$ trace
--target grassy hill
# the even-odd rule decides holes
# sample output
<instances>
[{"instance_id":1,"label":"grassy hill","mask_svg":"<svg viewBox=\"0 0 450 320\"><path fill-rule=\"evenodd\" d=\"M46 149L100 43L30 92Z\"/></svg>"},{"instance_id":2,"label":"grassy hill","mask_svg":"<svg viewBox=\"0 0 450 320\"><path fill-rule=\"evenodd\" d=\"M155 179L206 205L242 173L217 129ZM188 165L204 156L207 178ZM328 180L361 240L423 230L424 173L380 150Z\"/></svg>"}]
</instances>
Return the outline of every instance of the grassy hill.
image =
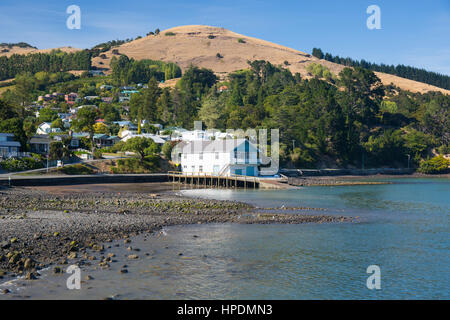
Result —
<instances>
[{"instance_id":1,"label":"grassy hill","mask_svg":"<svg viewBox=\"0 0 450 320\"><path fill-rule=\"evenodd\" d=\"M247 60L265 60L277 65L283 65L288 68L294 73L299 73L306 78L310 77L306 67L312 63L319 63L327 67L334 73L339 73L345 66L317 58L307 53L256 38L245 36L222 28L207 26L192 25L176 27L163 31L158 35L150 35L121 45L106 52L106 57L97 57L93 59L93 65L102 68L108 67L114 49L121 53L138 60L149 59L175 62L185 71L191 64L211 69L223 79L228 73L248 67ZM430 91L438 91L450 95L450 91L419 82L384 73L375 72L385 85L393 84L405 90L422 93Z\"/></svg>"}]
</instances>

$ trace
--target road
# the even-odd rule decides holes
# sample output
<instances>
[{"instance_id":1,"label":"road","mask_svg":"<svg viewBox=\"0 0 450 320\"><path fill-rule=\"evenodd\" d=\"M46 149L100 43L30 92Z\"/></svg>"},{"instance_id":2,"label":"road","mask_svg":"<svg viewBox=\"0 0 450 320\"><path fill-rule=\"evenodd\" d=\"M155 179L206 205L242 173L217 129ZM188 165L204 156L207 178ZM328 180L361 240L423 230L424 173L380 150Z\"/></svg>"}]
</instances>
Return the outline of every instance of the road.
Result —
<instances>
[{"instance_id":1,"label":"road","mask_svg":"<svg viewBox=\"0 0 450 320\"><path fill-rule=\"evenodd\" d=\"M16 172L4 173L0 174L0 178L7 178L10 176L14 176L26 174L27 175L34 173L44 172L48 170L47 169L46 167L44 168L36 169L24 171ZM113 156L109 156L109 155L104 157L104 159L82 160L78 162L74 162L66 165L81 164L86 164L104 161L106 160L119 159L124 159L128 157L120 156L121 157ZM53 166L48 168L49 170L52 169L57 168L57 166Z\"/></svg>"}]
</instances>

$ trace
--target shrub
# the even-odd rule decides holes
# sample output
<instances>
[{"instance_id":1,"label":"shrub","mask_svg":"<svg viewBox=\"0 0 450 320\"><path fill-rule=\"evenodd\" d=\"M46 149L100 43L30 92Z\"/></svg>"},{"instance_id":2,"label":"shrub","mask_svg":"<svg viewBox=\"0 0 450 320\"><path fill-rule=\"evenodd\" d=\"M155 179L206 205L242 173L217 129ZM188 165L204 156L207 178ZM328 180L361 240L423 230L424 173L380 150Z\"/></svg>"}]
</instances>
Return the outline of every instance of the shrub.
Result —
<instances>
[{"instance_id":1,"label":"shrub","mask_svg":"<svg viewBox=\"0 0 450 320\"><path fill-rule=\"evenodd\" d=\"M244 39L240 38L238 39L238 43L246 43L246 41Z\"/></svg>"},{"instance_id":2,"label":"shrub","mask_svg":"<svg viewBox=\"0 0 450 320\"><path fill-rule=\"evenodd\" d=\"M124 141L120 141L118 142L112 146L111 147L110 146L108 151L112 153L115 153L123 151L123 146L124 148L125 143Z\"/></svg>"},{"instance_id":3,"label":"shrub","mask_svg":"<svg viewBox=\"0 0 450 320\"><path fill-rule=\"evenodd\" d=\"M93 154L94 159L102 159L102 151L98 149L96 149Z\"/></svg>"},{"instance_id":4,"label":"shrub","mask_svg":"<svg viewBox=\"0 0 450 320\"><path fill-rule=\"evenodd\" d=\"M173 130L165 130L160 134L165 135L172 135L174 133Z\"/></svg>"},{"instance_id":5,"label":"shrub","mask_svg":"<svg viewBox=\"0 0 450 320\"><path fill-rule=\"evenodd\" d=\"M60 168L56 171L69 175L87 175L94 174L94 170L91 168L83 164L75 164L77 165L72 165L66 166L62 168Z\"/></svg>"},{"instance_id":6,"label":"shrub","mask_svg":"<svg viewBox=\"0 0 450 320\"><path fill-rule=\"evenodd\" d=\"M208 39L214 39L217 37L215 36L210 34L209 36L208 34Z\"/></svg>"},{"instance_id":7,"label":"shrub","mask_svg":"<svg viewBox=\"0 0 450 320\"><path fill-rule=\"evenodd\" d=\"M174 36L177 34L173 32L167 32L166 31L165 36Z\"/></svg>"},{"instance_id":8,"label":"shrub","mask_svg":"<svg viewBox=\"0 0 450 320\"><path fill-rule=\"evenodd\" d=\"M166 159L170 160L171 158L171 154L173 149L173 145L171 141L166 141L162 147L162 152Z\"/></svg>"},{"instance_id":9,"label":"shrub","mask_svg":"<svg viewBox=\"0 0 450 320\"><path fill-rule=\"evenodd\" d=\"M127 140L123 147L123 150L128 151L134 152L135 153L141 157L141 160L144 160L145 156L153 154L159 153L159 146L151 139L146 138L142 137L134 137L128 140Z\"/></svg>"},{"instance_id":10,"label":"shrub","mask_svg":"<svg viewBox=\"0 0 450 320\"><path fill-rule=\"evenodd\" d=\"M136 158L121 159L117 160L117 166L111 168L111 171L116 174L127 173L147 173L156 172L160 170L159 161L160 157L156 155L146 156L143 160Z\"/></svg>"},{"instance_id":11,"label":"shrub","mask_svg":"<svg viewBox=\"0 0 450 320\"><path fill-rule=\"evenodd\" d=\"M439 154L449 154L450 152L450 145L443 145L439 147L438 146L438 150Z\"/></svg>"},{"instance_id":12,"label":"shrub","mask_svg":"<svg viewBox=\"0 0 450 320\"><path fill-rule=\"evenodd\" d=\"M327 80L336 80L336 75L331 72L328 67L322 65L318 63L311 63L306 67L307 71L315 77L318 78L323 78Z\"/></svg>"},{"instance_id":13,"label":"shrub","mask_svg":"<svg viewBox=\"0 0 450 320\"><path fill-rule=\"evenodd\" d=\"M0 167L9 172L14 172L30 170L42 168L44 167L43 163L40 159L32 157L17 159L14 158L5 160L1 162L0 163Z\"/></svg>"},{"instance_id":14,"label":"shrub","mask_svg":"<svg viewBox=\"0 0 450 320\"><path fill-rule=\"evenodd\" d=\"M421 162L420 166L418 171L425 174L441 174L449 172L450 160L447 159L442 156L438 156L431 159Z\"/></svg>"},{"instance_id":15,"label":"shrub","mask_svg":"<svg viewBox=\"0 0 450 320\"><path fill-rule=\"evenodd\" d=\"M222 59L224 57L219 53L217 53L216 56L218 59Z\"/></svg>"},{"instance_id":16,"label":"shrub","mask_svg":"<svg viewBox=\"0 0 450 320\"><path fill-rule=\"evenodd\" d=\"M74 151L74 155L79 156L83 155L84 154L88 154L86 155L90 154L90 152L84 151Z\"/></svg>"}]
</instances>

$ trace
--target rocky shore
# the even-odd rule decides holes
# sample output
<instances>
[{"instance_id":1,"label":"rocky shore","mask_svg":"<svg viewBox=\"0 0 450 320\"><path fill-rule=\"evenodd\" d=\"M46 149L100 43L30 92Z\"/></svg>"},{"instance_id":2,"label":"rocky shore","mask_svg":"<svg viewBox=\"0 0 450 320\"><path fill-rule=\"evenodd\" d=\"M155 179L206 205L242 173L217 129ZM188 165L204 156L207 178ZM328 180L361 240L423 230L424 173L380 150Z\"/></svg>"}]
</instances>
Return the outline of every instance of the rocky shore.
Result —
<instances>
[{"instance_id":1,"label":"rocky shore","mask_svg":"<svg viewBox=\"0 0 450 320\"><path fill-rule=\"evenodd\" d=\"M356 180L362 177L299 177L297 178L289 178L289 185L294 186L341 186L364 185L371 185L388 184L389 182L376 181L372 181Z\"/></svg>"},{"instance_id":2,"label":"rocky shore","mask_svg":"<svg viewBox=\"0 0 450 320\"><path fill-rule=\"evenodd\" d=\"M92 259L91 252L96 251L104 253L105 257L96 263L106 268L113 258L107 256L107 243L117 239L126 239L142 233L155 232L166 226L211 223L232 223L253 224L284 223L289 224L312 223L347 222L354 220L349 217L307 213L301 208L290 208L298 214L269 212L238 202L184 198L172 192L150 193L143 187L140 191L121 188L121 192L113 188L107 188L102 191L85 189L81 192L76 192L76 187L71 186L70 192L64 192L64 187L59 187L57 191L44 188L0 188L0 279L16 275L22 275L31 280L39 276L39 270L50 265L55 265L55 272L59 272L56 266L76 263L81 264ZM160 186L156 190L165 189Z\"/></svg>"},{"instance_id":3,"label":"rocky shore","mask_svg":"<svg viewBox=\"0 0 450 320\"><path fill-rule=\"evenodd\" d=\"M314 186L341 186L364 185L391 184L385 180L384 181L379 179L401 178L403 179L426 178L450 178L450 174L444 174L430 175L418 173L412 173L414 174L400 175L385 174L367 175L341 175L319 176L293 176L288 178L289 182L289 185L301 187Z\"/></svg>"}]
</instances>

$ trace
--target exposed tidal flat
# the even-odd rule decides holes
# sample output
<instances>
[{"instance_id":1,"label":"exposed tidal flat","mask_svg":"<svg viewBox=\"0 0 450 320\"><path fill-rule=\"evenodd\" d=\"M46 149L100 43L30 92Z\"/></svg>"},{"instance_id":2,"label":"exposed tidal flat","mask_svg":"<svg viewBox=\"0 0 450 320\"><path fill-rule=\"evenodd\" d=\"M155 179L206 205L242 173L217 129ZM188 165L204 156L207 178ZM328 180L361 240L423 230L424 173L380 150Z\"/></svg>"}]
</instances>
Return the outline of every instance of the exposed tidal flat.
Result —
<instances>
[{"instance_id":1,"label":"exposed tidal flat","mask_svg":"<svg viewBox=\"0 0 450 320\"><path fill-rule=\"evenodd\" d=\"M38 280L26 280L28 272L22 272L22 278L9 278L11 271L0 281L0 299L225 299L449 299L450 267L449 247L450 180L443 178L427 178L370 177L385 184L302 187L290 190L237 190L215 189L182 190L166 193L167 186L130 185L102 186L78 186L53 188L0 190L2 198L7 192L36 192L41 197L57 197L68 200L78 199L79 210L47 207L37 213L63 215L67 225L76 224L69 218L88 216L86 224L91 228L86 241L71 249L73 239L64 232L49 228L50 222L41 231L51 243L63 243L45 250L52 252L65 248L61 257L48 267L39 270ZM172 219L167 223L154 222L158 227L142 227L142 223L150 223L144 216L160 215L148 209L127 209L121 204L131 201L186 203L211 206L224 205L226 209L194 209L199 215L193 214L189 208L167 209L161 215ZM77 263L81 269L81 290L68 290L65 283L70 274L64 273L68 266ZM381 290L368 290L366 268L371 265L378 265L381 270ZM23 206L28 217L3 212L0 226L4 222L24 223L36 212L22 204L17 196L16 207ZM309 217L307 221L319 221L332 223L278 223L272 219L278 213L287 216ZM117 230L117 238L101 231L110 226L101 216L108 217L127 227ZM83 209L88 198L106 202L119 200L120 204L98 205L98 209ZM20 236L10 245L20 252ZM188 215L205 220L200 224L188 219ZM226 212L224 220L216 218L219 211ZM333 223L340 220L358 223ZM7 294L1 294L1 290L10 290Z\"/></svg>"},{"instance_id":2,"label":"exposed tidal flat","mask_svg":"<svg viewBox=\"0 0 450 320\"><path fill-rule=\"evenodd\" d=\"M69 264L92 265L108 270L115 261L110 251L112 242L119 239L128 239L123 243L130 243L132 238L143 234L147 235L159 232L165 227L179 225L193 225L219 223L256 224L281 223L286 224L340 222L353 221L351 217L327 215L315 208L291 208L299 214L283 213L267 210L259 212L254 206L240 202L188 198L170 190L170 184L124 184L107 186L95 185L83 186L20 188L0 188L0 279L7 280L20 275L29 281L39 279L42 270L50 266L58 273L63 271ZM127 245L130 259L138 259L140 254ZM9 295L10 289L4 288L2 292Z\"/></svg>"}]
</instances>

